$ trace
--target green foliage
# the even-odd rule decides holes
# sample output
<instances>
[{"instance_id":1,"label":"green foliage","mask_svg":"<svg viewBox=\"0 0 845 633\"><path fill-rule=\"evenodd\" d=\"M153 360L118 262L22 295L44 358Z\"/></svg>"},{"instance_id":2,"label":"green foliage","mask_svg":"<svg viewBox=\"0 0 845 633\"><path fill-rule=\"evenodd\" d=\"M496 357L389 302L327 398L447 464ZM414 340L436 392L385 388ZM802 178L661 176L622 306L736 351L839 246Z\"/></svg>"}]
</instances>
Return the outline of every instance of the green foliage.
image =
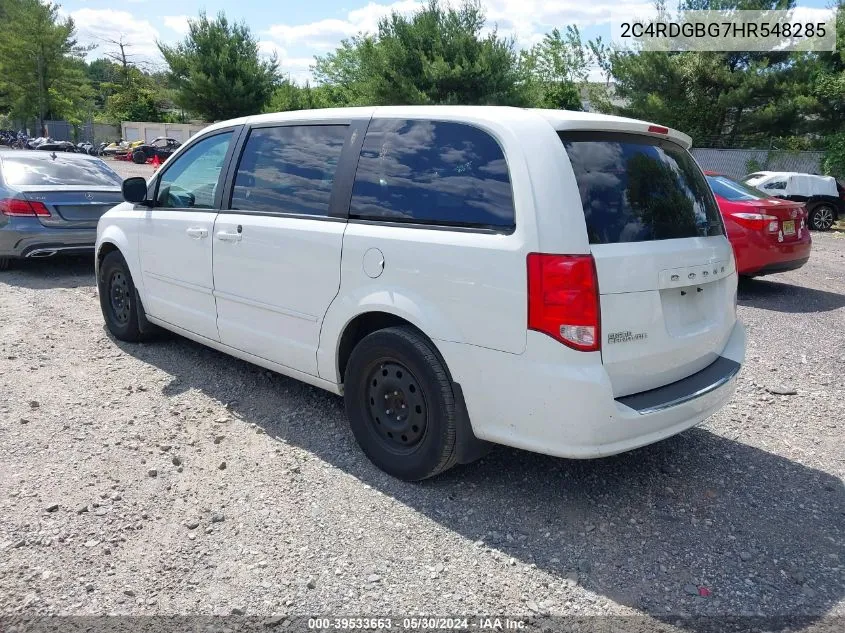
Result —
<instances>
[{"instance_id":1,"label":"green foliage","mask_svg":"<svg viewBox=\"0 0 845 633\"><path fill-rule=\"evenodd\" d=\"M316 59L314 73L317 80L328 88L325 94L328 103L335 105L441 104L495 104L526 105L528 101L514 41L499 37L495 29L484 35L485 15L480 3L467 1L457 7L442 6L438 0L430 0L429 4L410 17L394 13L380 21L376 35L360 35L344 41L335 52Z\"/></svg>"},{"instance_id":2,"label":"green foliage","mask_svg":"<svg viewBox=\"0 0 845 633\"><path fill-rule=\"evenodd\" d=\"M75 38L75 26L71 17L61 19L58 5L31 0L4 0L0 6L0 19L4 27L4 33L0 40L0 94L11 112L12 118L23 120L37 119L39 129L44 119L51 117L76 121L86 109L91 96L90 87L86 79L82 59L88 50L78 45Z\"/></svg>"},{"instance_id":3,"label":"green foliage","mask_svg":"<svg viewBox=\"0 0 845 633\"><path fill-rule=\"evenodd\" d=\"M834 55L794 53L626 52L609 48L598 42L590 45L602 68L615 78L617 95L626 101L626 105L618 109L620 114L661 122L690 134L697 145L729 147L767 146L772 136L803 136L823 133L833 125L836 130L845 125L843 114L842 72L834 68ZM681 8L784 9L794 7L794 0L730 0L723 2L689 0L680 4Z\"/></svg>"},{"instance_id":4,"label":"green foliage","mask_svg":"<svg viewBox=\"0 0 845 633\"><path fill-rule=\"evenodd\" d=\"M757 160L752 158L747 160L745 164L745 173L748 174L764 170L764 166L760 164Z\"/></svg>"},{"instance_id":5,"label":"green foliage","mask_svg":"<svg viewBox=\"0 0 845 633\"><path fill-rule=\"evenodd\" d=\"M303 87L286 79L275 90L266 109L267 112L280 112L329 107L330 103L326 100L324 87L312 88L308 81Z\"/></svg>"},{"instance_id":6,"label":"green foliage","mask_svg":"<svg viewBox=\"0 0 845 633\"><path fill-rule=\"evenodd\" d=\"M191 22L187 38L173 46L158 43L170 70L151 74L128 63L121 42L121 56L84 63L85 49L75 43L73 21L60 15L57 6L41 0L0 0L0 20L6 28L0 43L0 110L11 122L60 117L75 123L90 119L112 122L124 120L179 121L196 115L213 121L263 111L282 111L350 105L416 104L499 104L580 110L586 98L591 110L621 114L672 126L692 136L695 145L717 147L763 147L773 151L826 150L825 169L843 176L843 136L845 132L845 0L837 0L836 52L766 53L626 52L608 46L600 39L584 43L576 26L554 29L532 48L518 52L514 40L502 37L487 23L480 0L464 0L463 4L433 0L408 17L395 13L381 20L375 32L343 40L334 52L315 59L315 84L300 85L279 77L277 59L261 60L256 39L243 23L230 23L222 13L210 20L204 12ZM781 9L794 7L796 0L681 0L678 9ZM608 82L589 83L590 66L599 66ZM666 11L666 0L657 0L658 10Z\"/></svg>"},{"instance_id":7,"label":"green foliage","mask_svg":"<svg viewBox=\"0 0 845 633\"><path fill-rule=\"evenodd\" d=\"M536 107L575 110L581 110L581 88L588 85L589 64L586 49L582 42L579 30L573 26L568 26L563 33L557 29L546 35L542 41L521 57L522 70L528 80L526 88L530 104ZM599 97L600 93L596 92L591 96Z\"/></svg>"},{"instance_id":8,"label":"green foliage","mask_svg":"<svg viewBox=\"0 0 845 633\"><path fill-rule=\"evenodd\" d=\"M121 83L108 85L112 93L106 98L105 113L105 119L110 122L117 123L124 121L144 121L157 122L162 120L165 104L163 96L151 78L143 73L138 68L130 67L125 70L120 69L123 76Z\"/></svg>"},{"instance_id":9,"label":"green foliage","mask_svg":"<svg viewBox=\"0 0 845 633\"><path fill-rule=\"evenodd\" d=\"M822 161L822 167L823 173L840 178L845 178L845 132L841 132L828 138L824 157Z\"/></svg>"},{"instance_id":10,"label":"green foliage","mask_svg":"<svg viewBox=\"0 0 845 633\"><path fill-rule=\"evenodd\" d=\"M209 120L226 119L260 112L268 102L279 79L277 59L260 60L257 41L244 23L230 23L222 12L212 21L202 11L196 20L189 20L189 33L183 41L172 47L159 42L158 46L170 69L170 78L176 90L175 100L178 105Z\"/></svg>"}]
</instances>

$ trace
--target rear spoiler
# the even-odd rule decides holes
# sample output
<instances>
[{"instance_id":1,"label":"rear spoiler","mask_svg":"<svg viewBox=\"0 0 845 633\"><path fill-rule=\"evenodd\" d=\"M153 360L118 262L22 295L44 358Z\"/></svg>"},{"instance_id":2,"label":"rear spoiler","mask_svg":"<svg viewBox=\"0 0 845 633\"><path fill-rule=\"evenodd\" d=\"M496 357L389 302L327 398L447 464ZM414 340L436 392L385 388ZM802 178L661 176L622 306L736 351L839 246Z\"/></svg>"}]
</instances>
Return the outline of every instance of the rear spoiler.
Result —
<instances>
[{"instance_id":1,"label":"rear spoiler","mask_svg":"<svg viewBox=\"0 0 845 633\"><path fill-rule=\"evenodd\" d=\"M547 117L551 125L558 131L573 131L580 130L589 131L618 132L640 134L671 140L689 150L692 145L691 137L677 130L656 124L622 117L593 115L580 118Z\"/></svg>"}]
</instances>

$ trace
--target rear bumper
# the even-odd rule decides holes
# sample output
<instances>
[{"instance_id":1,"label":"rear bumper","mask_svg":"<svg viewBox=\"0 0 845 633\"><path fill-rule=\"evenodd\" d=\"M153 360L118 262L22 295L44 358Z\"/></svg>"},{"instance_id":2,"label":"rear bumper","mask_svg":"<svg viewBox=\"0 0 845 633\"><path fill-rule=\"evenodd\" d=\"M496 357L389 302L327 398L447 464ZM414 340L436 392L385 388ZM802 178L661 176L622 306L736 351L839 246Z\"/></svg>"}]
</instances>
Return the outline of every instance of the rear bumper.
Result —
<instances>
[{"instance_id":1,"label":"rear bumper","mask_svg":"<svg viewBox=\"0 0 845 633\"><path fill-rule=\"evenodd\" d=\"M455 343L437 342L456 381L461 383L474 434L481 439L541 453L568 458L595 458L627 451L662 440L698 424L723 407L735 392L737 375L745 354L745 329L738 321L719 357L723 359L715 370L708 368L686 379L660 389L615 400L609 378L602 365L599 353L578 354L540 333L528 332L527 350L520 356ZM657 399L654 392L662 392ZM648 406L640 406L646 399Z\"/></svg>"},{"instance_id":2,"label":"rear bumper","mask_svg":"<svg viewBox=\"0 0 845 633\"><path fill-rule=\"evenodd\" d=\"M756 270L753 274L753 276L760 276L788 271L797 269L806 264L809 259L809 256L803 258L771 263Z\"/></svg>"},{"instance_id":3,"label":"rear bumper","mask_svg":"<svg viewBox=\"0 0 845 633\"><path fill-rule=\"evenodd\" d=\"M24 258L29 257L43 257L61 253L66 254L83 254L92 253L96 239L96 228L76 229L65 229L42 226L36 219L24 218L11 218L8 223L0 227L0 257Z\"/></svg>"},{"instance_id":4,"label":"rear bumper","mask_svg":"<svg viewBox=\"0 0 845 633\"><path fill-rule=\"evenodd\" d=\"M736 255L738 274L745 276L755 276L787 271L799 268L807 262L810 256L811 248L811 239L809 231L805 228L803 237L799 240L794 242L782 243L773 242L761 235L754 234L731 240Z\"/></svg>"}]
</instances>

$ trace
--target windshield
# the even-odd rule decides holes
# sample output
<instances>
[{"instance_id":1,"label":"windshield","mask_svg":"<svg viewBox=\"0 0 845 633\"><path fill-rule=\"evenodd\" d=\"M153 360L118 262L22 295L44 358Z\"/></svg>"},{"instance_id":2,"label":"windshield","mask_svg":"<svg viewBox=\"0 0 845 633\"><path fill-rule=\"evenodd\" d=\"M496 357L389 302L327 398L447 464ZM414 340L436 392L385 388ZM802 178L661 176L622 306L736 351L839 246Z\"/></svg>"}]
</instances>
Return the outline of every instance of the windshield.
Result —
<instances>
[{"instance_id":1,"label":"windshield","mask_svg":"<svg viewBox=\"0 0 845 633\"><path fill-rule=\"evenodd\" d=\"M772 197L760 190L737 182L725 176L705 176L715 195L730 201L751 201L768 199Z\"/></svg>"},{"instance_id":2,"label":"windshield","mask_svg":"<svg viewBox=\"0 0 845 633\"><path fill-rule=\"evenodd\" d=\"M724 234L721 216L701 171L690 154L682 147L671 141L633 134L581 131L560 133L573 169L579 190L590 243L597 244L646 241L720 235Z\"/></svg>"},{"instance_id":3,"label":"windshield","mask_svg":"<svg viewBox=\"0 0 845 633\"><path fill-rule=\"evenodd\" d=\"M2 162L2 177L9 186L32 186L71 185L99 187L120 187L123 179L102 161L87 159L74 159L56 154L55 158L45 151L45 156L5 156Z\"/></svg>"}]
</instances>

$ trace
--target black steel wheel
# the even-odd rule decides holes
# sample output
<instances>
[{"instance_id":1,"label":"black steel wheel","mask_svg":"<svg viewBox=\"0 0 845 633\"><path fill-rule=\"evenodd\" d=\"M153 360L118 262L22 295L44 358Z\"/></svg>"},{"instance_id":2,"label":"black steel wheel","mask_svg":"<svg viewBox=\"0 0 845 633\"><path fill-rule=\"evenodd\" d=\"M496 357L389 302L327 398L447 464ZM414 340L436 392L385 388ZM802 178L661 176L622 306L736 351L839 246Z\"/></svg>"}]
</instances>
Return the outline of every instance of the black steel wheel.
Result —
<instances>
[{"instance_id":1,"label":"black steel wheel","mask_svg":"<svg viewBox=\"0 0 845 633\"><path fill-rule=\"evenodd\" d=\"M382 442L387 450L399 454L411 453L423 439L427 426L427 409L424 396L418 380L406 366L397 361L384 359L373 364L368 378L369 392L369 420L375 434Z\"/></svg>"},{"instance_id":2,"label":"black steel wheel","mask_svg":"<svg viewBox=\"0 0 845 633\"><path fill-rule=\"evenodd\" d=\"M443 362L430 340L412 327L391 327L371 333L359 342L351 353L344 375L345 405L351 428L361 448L375 465L397 478L412 481L434 476L455 464L456 409L451 380Z\"/></svg>"},{"instance_id":3,"label":"black steel wheel","mask_svg":"<svg viewBox=\"0 0 845 633\"><path fill-rule=\"evenodd\" d=\"M114 270L111 275L108 284L108 292L111 312L113 317L117 323L122 324L128 323L131 311L131 298L129 292L129 283L127 278L121 270Z\"/></svg>"},{"instance_id":4,"label":"black steel wheel","mask_svg":"<svg viewBox=\"0 0 845 633\"><path fill-rule=\"evenodd\" d=\"M149 338L151 333L149 329L141 330L140 322L146 323L143 312L143 308L137 295L130 271L120 251L112 251L104 257L99 265L98 278L98 291L101 308L107 328L117 339L130 342L137 342Z\"/></svg>"}]
</instances>

